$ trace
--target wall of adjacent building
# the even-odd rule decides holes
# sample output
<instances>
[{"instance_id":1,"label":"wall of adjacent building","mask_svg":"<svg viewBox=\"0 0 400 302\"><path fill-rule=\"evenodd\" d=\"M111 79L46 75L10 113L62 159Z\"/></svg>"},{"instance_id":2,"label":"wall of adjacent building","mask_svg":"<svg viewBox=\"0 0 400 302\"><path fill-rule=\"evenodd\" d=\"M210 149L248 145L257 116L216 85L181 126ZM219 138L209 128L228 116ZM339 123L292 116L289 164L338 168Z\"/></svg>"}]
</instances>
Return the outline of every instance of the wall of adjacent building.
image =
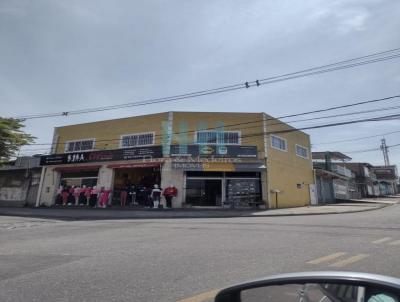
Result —
<instances>
[{"instance_id":1,"label":"wall of adjacent building","mask_svg":"<svg viewBox=\"0 0 400 302\"><path fill-rule=\"evenodd\" d=\"M18 170L1 171L0 176L0 206L17 206L34 205L38 188L41 168L37 168L29 171L24 169Z\"/></svg>"}]
</instances>

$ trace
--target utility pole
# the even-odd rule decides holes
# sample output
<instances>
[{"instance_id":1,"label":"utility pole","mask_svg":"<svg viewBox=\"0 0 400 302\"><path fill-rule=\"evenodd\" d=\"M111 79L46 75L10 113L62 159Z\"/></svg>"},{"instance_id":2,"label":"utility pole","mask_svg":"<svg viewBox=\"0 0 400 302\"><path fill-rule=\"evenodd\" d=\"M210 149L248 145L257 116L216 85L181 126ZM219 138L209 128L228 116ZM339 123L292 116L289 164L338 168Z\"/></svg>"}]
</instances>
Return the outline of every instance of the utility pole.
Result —
<instances>
[{"instance_id":1,"label":"utility pole","mask_svg":"<svg viewBox=\"0 0 400 302\"><path fill-rule=\"evenodd\" d=\"M382 150L385 164L385 166L389 166L390 165L389 158L388 149L389 149L387 145L386 146L386 141L384 137L381 141L381 144L380 149Z\"/></svg>"}]
</instances>

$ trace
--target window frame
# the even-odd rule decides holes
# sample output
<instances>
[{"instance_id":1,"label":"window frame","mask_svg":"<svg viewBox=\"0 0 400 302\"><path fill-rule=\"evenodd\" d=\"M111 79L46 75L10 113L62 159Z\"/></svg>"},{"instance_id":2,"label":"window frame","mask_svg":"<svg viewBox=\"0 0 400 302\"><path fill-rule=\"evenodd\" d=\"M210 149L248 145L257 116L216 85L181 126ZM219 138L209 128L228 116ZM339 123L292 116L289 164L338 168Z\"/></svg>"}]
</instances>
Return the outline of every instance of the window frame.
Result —
<instances>
[{"instance_id":1,"label":"window frame","mask_svg":"<svg viewBox=\"0 0 400 302\"><path fill-rule=\"evenodd\" d=\"M300 157L304 159L309 159L309 154L310 154L309 150L310 149L302 145L296 144L295 145L295 150L296 156ZM306 150L307 155L306 157L302 156L304 155L298 154L297 149L298 147L302 148Z\"/></svg>"},{"instance_id":2,"label":"window frame","mask_svg":"<svg viewBox=\"0 0 400 302\"><path fill-rule=\"evenodd\" d=\"M64 153L70 153L83 152L87 152L94 151L95 149L96 139L94 138L87 138L83 139L69 140L65 141L64 149ZM80 150L68 151L68 145L71 143L81 142L83 141L91 141L93 142L92 149L82 150Z\"/></svg>"},{"instance_id":3,"label":"window frame","mask_svg":"<svg viewBox=\"0 0 400 302\"><path fill-rule=\"evenodd\" d=\"M124 134L120 135L119 149L120 148L129 148L140 147L153 146L155 143L155 131L152 131L148 132L141 132L128 134ZM151 134L152 136L152 143L150 144L139 145L131 146L123 146L123 139L124 137L133 136L148 135L146 134Z\"/></svg>"},{"instance_id":4,"label":"window frame","mask_svg":"<svg viewBox=\"0 0 400 302\"><path fill-rule=\"evenodd\" d=\"M199 145L236 145L240 146L242 144L241 131L239 130L235 130L229 131L231 130L226 131L210 130L198 130L200 131L195 131L194 136L194 144ZM238 136L238 143L228 143L224 142L222 143L218 142L218 133L236 133ZM216 138L217 142L215 143L204 143L198 142L197 137L198 139L198 133L205 133L208 132L216 133L217 137Z\"/></svg>"},{"instance_id":5,"label":"window frame","mask_svg":"<svg viewBox=\"0 0 400 302\"><path fill-rule=\"evenodd\" d=\"M280 136L274 135L270 135L270 144L271 148L284 152L288 152L288 144L287 139ZM285 143L285 149L282 149L277 147L273 145L273 138L277 138L284 141Z\"/></svg>"}]
</instances>

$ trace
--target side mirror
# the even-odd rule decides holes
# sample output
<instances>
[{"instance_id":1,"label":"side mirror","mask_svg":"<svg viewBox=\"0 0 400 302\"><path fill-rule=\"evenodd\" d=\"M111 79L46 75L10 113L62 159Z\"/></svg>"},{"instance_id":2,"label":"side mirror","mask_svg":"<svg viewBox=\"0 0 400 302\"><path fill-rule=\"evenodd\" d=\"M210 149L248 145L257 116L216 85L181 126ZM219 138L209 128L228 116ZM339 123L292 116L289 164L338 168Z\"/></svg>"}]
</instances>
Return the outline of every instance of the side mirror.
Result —
<instances>
[{"instance_id":1,"label":"side mirror","mask_svg":"<svg viewBox=\"0 0 400 302\"><path fill-rule=\"evenodd\" d=\"M372 274L347 272L305 272L279 275L241 284L224 289L218 293L215 298L215 302L400 302L400 279Z\"/></svg>"}]
</instances>

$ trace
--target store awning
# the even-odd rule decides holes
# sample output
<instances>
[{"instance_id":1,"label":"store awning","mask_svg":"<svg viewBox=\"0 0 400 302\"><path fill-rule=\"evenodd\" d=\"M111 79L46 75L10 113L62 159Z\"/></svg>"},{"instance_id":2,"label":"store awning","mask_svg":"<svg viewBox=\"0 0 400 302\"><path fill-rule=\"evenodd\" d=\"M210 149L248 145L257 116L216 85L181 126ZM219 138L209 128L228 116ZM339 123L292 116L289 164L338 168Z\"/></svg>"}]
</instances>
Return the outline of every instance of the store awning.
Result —
<instances>
[{"instance_id":1,"label":"store awning","mask_svg":"<svg viewBox=\"0 0 400 302\"><path fill-rule=\"evenodd\" d=\"M162 162L141 162L137 163L121 164L111 164L106 167L111 168L118 169L129 168L145 168L160 167L161 164L162 166Z\"/></svg>"},{"instance_id":2,"label":"store awning","mask_svg":"<svg viewBox=\"0 0 400 302\"><path fill-rule=\"evenodd\" d=\"M66 166L58 167L54 168L55 171L64 172L70 172L89 171L93 171L97 170L102 166L100 165L87 165L85 166L76 166L72 167L70 166Z\"/></svg>"}]
</instances>

